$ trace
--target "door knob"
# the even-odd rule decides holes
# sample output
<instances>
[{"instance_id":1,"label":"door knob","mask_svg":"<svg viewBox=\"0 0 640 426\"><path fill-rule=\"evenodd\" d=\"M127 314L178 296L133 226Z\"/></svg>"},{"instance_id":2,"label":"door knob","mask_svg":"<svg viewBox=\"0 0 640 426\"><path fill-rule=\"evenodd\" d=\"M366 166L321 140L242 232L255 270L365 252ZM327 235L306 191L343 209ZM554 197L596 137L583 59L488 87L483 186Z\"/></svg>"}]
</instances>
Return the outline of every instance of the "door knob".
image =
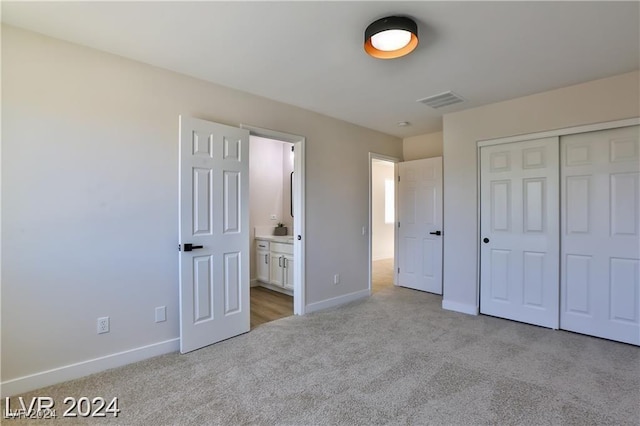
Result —
<instances>
[{"instance_id":1,"label":"door knob","mask_svg":"<svg viewBox=\"0 0 640 426\"><path fill-rule=\"evenodd\" d=\"M483 240L484 243L489 243L490 240L488 240L490 239L485 237Z\"/></svg>"},{"instance_id":2,"label":"door knob","mask_svg":"<svg viewBox=\"0 0 640 426\"><path fill-rule=\"evenodd\" d=\"M431 235L436 235L440 236L442 234L441 231L436 231L434 232L430 232Z\"/></svg>"},{"instance_id":3,"label":"door knob","mask_svg":"<svg viewBox=\"0 0 640 426\"><path fill-rule=\"evenodd\" d=\"M201 245L194 245L190 243L185 243L183 246L183 251L186 252L193 251L191 250L197 249L201 249L204 247Z\"/></svg>"}]
</instances>

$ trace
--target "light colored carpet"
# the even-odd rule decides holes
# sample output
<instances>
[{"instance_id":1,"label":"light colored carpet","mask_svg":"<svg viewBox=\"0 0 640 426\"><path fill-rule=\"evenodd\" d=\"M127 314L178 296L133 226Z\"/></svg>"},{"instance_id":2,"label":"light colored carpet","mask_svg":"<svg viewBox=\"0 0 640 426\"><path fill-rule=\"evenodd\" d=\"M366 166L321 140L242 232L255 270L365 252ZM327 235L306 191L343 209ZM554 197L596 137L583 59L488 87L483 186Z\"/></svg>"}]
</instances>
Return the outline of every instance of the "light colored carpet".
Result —
<instances>
[{"instance_id":1,"label":"light colored carpet","mask_svg":"<svg viewBox=\"0 0 640 426\"><path fill-rule=\"evenodd\" d=\"M394 259L391 258L372 261L372 295L393 286L394 276Z\"/></svg>"},{"instance_id":2,"label":"light colored carpet","mask_svg":"<svg viewBox=\"0 0 640 426\"><path fill-rule=\"evenodd\" d=\"M332 425L412 424L420 425L519 424L537 425L552 424L589 425L638 424L640 420L640 348L561 331L555 331L484 316L470 316L441 310L441 297L393 286L363 301L302 317L289 317L259 326L249 333L186 355L170 354L37 391L25 396L52 396L59 404L65 396L87 396L120 397L121 416L108 422L117 424Z\"/></svg>"}]
</instances>

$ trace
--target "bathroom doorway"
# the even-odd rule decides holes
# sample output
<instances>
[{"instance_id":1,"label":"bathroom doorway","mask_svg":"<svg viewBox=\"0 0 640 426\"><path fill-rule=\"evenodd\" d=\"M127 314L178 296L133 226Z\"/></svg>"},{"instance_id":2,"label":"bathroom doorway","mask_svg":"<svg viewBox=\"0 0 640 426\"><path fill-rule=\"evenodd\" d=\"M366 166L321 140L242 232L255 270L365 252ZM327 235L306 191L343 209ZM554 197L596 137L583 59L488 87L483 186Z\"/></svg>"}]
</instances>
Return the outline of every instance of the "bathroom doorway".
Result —
<instances>
[{"instance_id":1,"label":"bathroom doorway","mask_svg":"<svg viewBox=\"0 0 640 426\"><path fill-rule=\"evenodd\" d=\"M250 130L249 153L250 187L249 207L250 225L251 329L261 324L292 315L304 313L304 248L302 243L304 224L304 137L252 127L242 126Z\"/></svg>"}]
</instances>

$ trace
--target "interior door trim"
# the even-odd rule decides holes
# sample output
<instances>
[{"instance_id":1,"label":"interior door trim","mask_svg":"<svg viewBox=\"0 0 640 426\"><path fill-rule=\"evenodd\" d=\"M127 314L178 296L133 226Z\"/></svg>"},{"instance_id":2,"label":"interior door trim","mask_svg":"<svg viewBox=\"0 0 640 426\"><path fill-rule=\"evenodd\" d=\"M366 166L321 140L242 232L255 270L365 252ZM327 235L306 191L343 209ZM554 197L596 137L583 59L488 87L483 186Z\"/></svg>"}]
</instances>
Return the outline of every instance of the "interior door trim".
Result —
<instances>
[{"instance_id":1,"label":"interior door trim","mask_svg":"<svg viewBox=\"0 0 640 426\"><path fill-rule=\"evenodd\" d=\"M293 232L296 237L294 241L294 315L304 315L307 309L306 300L306 283L305 276L306 254L304 237L306 228L305 221L306 216L305 211L305 148L306 138L302 136L244 124L240 124L239 128L249 130L250 135L283 141L293 144L295 155L294 159L295 185L292 189L295 199L293 202L293 210L296 214L296 218L294 221Z\"/></svg>"}]
</instances>

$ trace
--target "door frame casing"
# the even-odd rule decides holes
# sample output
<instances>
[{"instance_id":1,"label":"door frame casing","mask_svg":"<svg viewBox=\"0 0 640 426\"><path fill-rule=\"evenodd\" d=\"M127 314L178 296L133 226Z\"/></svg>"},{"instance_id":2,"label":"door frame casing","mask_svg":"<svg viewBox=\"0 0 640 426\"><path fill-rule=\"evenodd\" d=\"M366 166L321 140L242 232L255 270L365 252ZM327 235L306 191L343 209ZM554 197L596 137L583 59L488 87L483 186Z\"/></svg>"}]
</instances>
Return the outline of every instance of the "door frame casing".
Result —
<instances>
[{"instance_id":1,"label":"door frame casing","mask_svg":"<svg viewBox=\"0 0 640 426\"><path fill-rule=\"evenodd\" d=\"M306 138L302 136L273 130L244 124L240 124L240 128L249 130L250 136L254 136L277 140L294 144L294 176L298 176L294 180L293 191L294 203L293 201L294 217L293 229L294 239L294 288L293 292L294 296L294 315L304 315L306 310L306 291L305 268L306 263L305 250L305 220L306 216L305 209L305 147ZM301 237L300 241L297 237Z\"/></svg>"},{"instance_id":2,"label":"door frame casing","mask_svg":"<svg viewBox=\"0 0 640 426\"><path fill-rule=\"evenodd\" d=\"M481 246L481 165L480 149L483 147L551 137L559 137L569 135L631 126L640 125L640 117L589 124L569 127L545 131L491 139L478 140L476 143L476 166L477 176L476 181L477 185L476 192L477 196L476 229L476 245L477 249L476 264L476 316L480 311L480 290L481 282L480 278ZM557 145L559 150L560 144Z\"/></svg>"},{"instance_id":3,"label":"door frame casing","mask_svg":"<svg viewBox=\"0 0 640 426\"><path fill-rule=\"evenodd\" d=\"M372 258L373 254L372 252L373 248L372 244L373 232L373 199L373 160L380 160L394 163L394 217L397 218L397 211L398 207L397 203L398 175L397 163L401 161L399 158L373 152L368 152L369 166L368 213L368 285L369 295L371 295L372 289L372 272L373 262ZM397 228L394 221L394 281L394 285L397 285L398 251L398 237Z\"/></svg>"}]
</instances>

